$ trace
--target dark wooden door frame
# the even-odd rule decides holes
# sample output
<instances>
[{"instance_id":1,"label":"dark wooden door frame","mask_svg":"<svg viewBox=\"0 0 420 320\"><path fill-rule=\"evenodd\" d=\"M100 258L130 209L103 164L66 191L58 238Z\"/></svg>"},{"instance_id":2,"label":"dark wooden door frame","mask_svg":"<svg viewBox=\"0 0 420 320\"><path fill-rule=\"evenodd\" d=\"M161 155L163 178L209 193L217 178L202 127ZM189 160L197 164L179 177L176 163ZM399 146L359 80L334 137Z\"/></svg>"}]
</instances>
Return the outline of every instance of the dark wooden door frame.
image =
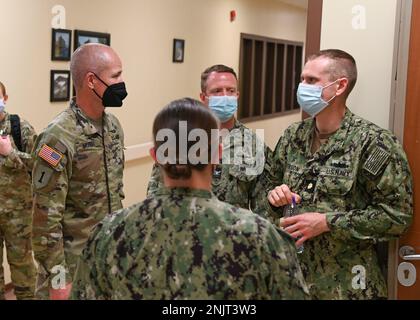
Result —
<instances>
[{"instance_id":1,"label":"dark wooden door frame","mask_svg":"<svg viewBox=\"0 0 420 320\"><path fill-rule=\"evenodd\" d=\"M305 50L305 60L309 56L319 51L320 50L321 36L322 19L323 5L323 0L308 0L307 20L307 24Z\"/></svg>"},{"instance_id":2,"label":"dark wooden door frame","mask_svg":"<svg viewBox=\"0 0 420 320\"><path fill-rule=\"evenodd\" d=\"M309 56L316 53L320 50L321 38L322 18L323 6L323 0L308 0L307 21L306 37L305 48L305 62ZM309 115L302 111L302 119L305 119L309 117Z\"/></svg>"}]
</instances>

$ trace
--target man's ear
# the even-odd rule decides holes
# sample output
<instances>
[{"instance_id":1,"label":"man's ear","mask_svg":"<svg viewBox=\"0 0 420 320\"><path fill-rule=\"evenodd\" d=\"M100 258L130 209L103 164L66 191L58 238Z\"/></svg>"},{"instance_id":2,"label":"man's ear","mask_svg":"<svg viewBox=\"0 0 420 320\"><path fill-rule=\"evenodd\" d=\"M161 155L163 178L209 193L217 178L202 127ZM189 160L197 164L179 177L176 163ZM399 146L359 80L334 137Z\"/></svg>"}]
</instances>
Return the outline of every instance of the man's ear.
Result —
<instances>
[{"instance_id":1,"label":"man's ear","mask_svg":"<svg viewBox=\"0 0 420 320\"><path fill-rule=\"evenodd\" d=\"M94 81L95 77L93 73L89 72L86 74L86 78L87 84L90 89L94 89Z\"/></svg>"},{"instance_id":2,"label":"man's ear","mask_svg":"<svg viewBox=\"0 0 420 320\"><path fill-rule=\"evenodd\" d=\"M200 96L200 100L204 105L208 105L206 103L206 96L202 91L199 96Z\"/></svg>"},{"instance_id":3,"label":"man's ear","mask_svg":"<svg viewBox=\"0 0 420 320\"><path fill-rule=\"evenodd\" d=\"M347 78L343 78L339 80L338 83L339 84L336 95L339 96L343 95L347 90L349 85L349 80Z\"/></svg>"},{"instance_id":4,"label":"man's ear","mask_svg":"<svg viewBox=\"0 0 420 320\"><path fill-rule=\"evenodd\" d=\"M3 101L6 103L8 99L8 95L6 93L3 97Z\"/></svg>"},{"instance_id":5,"label":"man's ear","mask_svg":"<svg viewBox=\"0 0 420 320\"><path fill-rule=\"evenodd\" d=\"M155 148L153 147L154 148L150 148L149 151L150 156L151 156L155 163L157 163L156 152Z\"/></svg>"}]
</instances>

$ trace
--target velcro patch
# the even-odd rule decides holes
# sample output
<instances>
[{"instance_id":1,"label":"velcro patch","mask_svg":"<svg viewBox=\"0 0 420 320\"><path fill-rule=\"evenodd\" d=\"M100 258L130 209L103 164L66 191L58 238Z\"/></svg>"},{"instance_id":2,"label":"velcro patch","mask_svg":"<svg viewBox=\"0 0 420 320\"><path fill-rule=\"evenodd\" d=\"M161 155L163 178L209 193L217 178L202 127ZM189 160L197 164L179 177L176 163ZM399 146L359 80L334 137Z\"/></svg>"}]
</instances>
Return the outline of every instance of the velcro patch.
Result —
<instances>
[{"instance_id":1,"label":"velcro patch","mask_svg":"<svg viewBox=\"0 0 420 320\"><path fill-rule=\"evenodd\" d=\"M63 154L51 147L45 144L41 147L41 148L38 154L39 157L44 160L53 167L56 168L64 156L63 155Z\"/></svg>"},{"instance_id":2,"label":"velcro patch","mask_svg":"<svg viewBox=\"0 0 420 320\"><path fill-rule=\"evenodd\" d=\"M377 146L367 160L363 167L366 171L374 176L376 176L387 162L390 157L390 153L379 146Z\"/></svg>"},{"instance_id":3,"label":"velcro patch","mask_svg":"<svg viewBox=\"0 0 420 320\"><path fill-rule=\"evenodd\" d=\"M54 169L43 164L36 169L38 170L34 170L34 174L33 183L36 190L38 190L47 186L50 181L54 171Z\"/></svg>"}]
</instances>

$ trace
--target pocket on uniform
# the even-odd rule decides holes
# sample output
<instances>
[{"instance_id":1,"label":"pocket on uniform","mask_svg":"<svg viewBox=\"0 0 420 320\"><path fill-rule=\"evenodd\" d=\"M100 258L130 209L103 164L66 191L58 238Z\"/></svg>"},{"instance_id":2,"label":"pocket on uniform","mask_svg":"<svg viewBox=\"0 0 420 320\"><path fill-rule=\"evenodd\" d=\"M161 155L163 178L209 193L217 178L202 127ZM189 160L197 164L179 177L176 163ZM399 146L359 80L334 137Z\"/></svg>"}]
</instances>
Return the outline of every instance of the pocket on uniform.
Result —
<instances>
[{"instance_id":1,"label":"pocket on uniform","mask_svg":"<svg viewBox=\"0 0 420 320\"><path fill-rule=\"evenodd\" d=\"M317 183L318 191L325 194L332 195L346 195L352 189L354 182L351 177L334 176L326 175L320 175Z\"/></svg>"},{"instance_id":2,"label":"pocket on uniform","mask_svg":"<svg viewBox=\"0 0 420 320\"><path fill-rule=\"evenodd\" d=\"M81 151L74 155L73 160L75 166L78 171L81 172L92 169L97 171L98 166L103 159L103 150L99 148L88 148L90 149L85 149Z\"/></svg>"}]
</instances>

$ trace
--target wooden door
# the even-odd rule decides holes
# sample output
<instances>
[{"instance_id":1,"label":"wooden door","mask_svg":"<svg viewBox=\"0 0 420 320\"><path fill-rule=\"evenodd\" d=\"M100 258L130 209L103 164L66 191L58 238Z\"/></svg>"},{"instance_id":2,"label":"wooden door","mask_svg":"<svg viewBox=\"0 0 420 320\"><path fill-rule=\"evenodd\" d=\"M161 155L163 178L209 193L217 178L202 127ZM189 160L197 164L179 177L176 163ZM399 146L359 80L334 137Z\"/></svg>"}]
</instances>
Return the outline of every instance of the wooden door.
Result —
<instances>
[{"instance_id":1,"label":"wooden door","mask_svg":"<svg viewBox=\"0 0 420 320\"><path fill-rule=\"evenodd\" d=\"M397 272L398 284L397 295L398 299L413 299L420 300L420 0L413 0L412 20L412 24L410 40L410 46L407 87L404 134L404 145L410 164L412 170L414 186L414 219L413 224L408 233L402 237L399 243L399 263Z\"/></svg>"}]
</instances>

